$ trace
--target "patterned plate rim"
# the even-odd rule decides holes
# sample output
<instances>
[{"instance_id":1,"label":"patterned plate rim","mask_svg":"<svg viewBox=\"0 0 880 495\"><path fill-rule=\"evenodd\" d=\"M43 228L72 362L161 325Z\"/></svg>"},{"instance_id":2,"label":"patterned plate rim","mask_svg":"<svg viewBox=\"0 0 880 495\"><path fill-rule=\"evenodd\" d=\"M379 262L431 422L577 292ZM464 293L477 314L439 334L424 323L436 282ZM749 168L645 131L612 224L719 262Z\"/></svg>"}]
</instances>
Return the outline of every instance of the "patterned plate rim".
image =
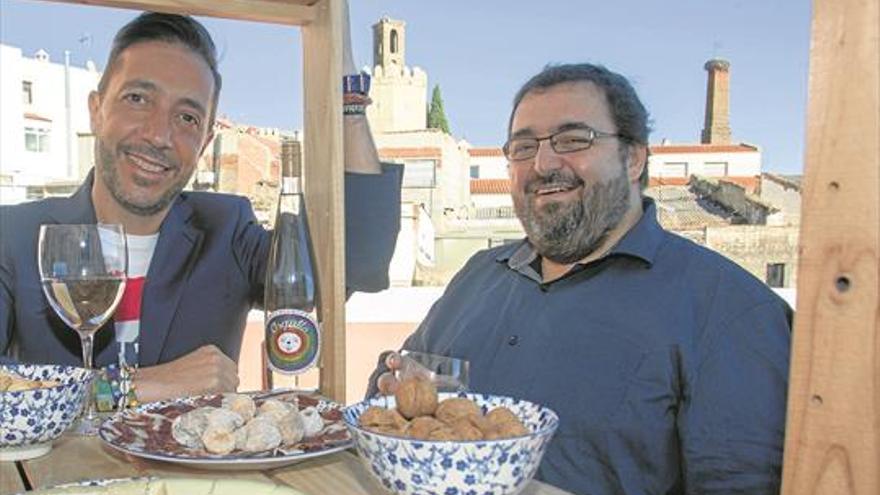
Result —
<instances>
[{"instance_id":1,"label":"patterned plate rim","mask_svg":"<svg viewBox=\"0 0 880 495\"><path fill-rule=\"evenodd\" d=\"M262 457L245 457L241 458L229 457L220 458L179 456L129 448L118 444L108 437L107 428L124 413L120 412L115 414L102 423L98 433L103 443L120 452L147 459L163 461L184 465L221 467L226 465L233 466L259 465L266 466L283 465L346 450L354 446L354 438L349 434L348 440L335 445L308 452L297 452L281 455ZM197 400L203 398L212 397L219 394L212 394L203 396L195 396L159 401L141 405L133 409L136 412L147 412L154 409ZM245 392L256 399L264 399L292 393L300 393L291 389L278 389L273 391ZM324 402L342 413L345 407L325 397L302 393L302 395L313 397L320 402ZM344 420L340 417L337 421L347 431Z\"/></svg>"}]
</instances>

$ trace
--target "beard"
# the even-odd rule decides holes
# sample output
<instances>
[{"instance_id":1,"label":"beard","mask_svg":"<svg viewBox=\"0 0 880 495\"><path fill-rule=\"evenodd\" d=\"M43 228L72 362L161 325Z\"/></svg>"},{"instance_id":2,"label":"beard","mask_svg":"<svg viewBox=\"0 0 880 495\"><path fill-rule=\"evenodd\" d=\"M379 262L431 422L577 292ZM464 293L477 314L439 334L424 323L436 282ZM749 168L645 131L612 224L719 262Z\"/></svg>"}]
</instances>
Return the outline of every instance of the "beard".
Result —
<instances>
[{"instance_id":1,"label":"beard","mask_svg":"<svg viewBox=\"0 0 880 495\"><path fill-rule=\"evenodd\" d=\"M629 208L629 183L625 168L621 167L620 173L608 181L586 185L583 180L575 176L568 176L559 171L554 171L547 176L538 178L526 184L522 193L513 196L516 213L522 224L530 242L541 256L561 264L572 264L588 256L604 242L609 234L620 222ZM573 188L583 185L583 193L579 201L561 202L552 202L541 208L535 206L535 190L546 183Z\"/></svg>"},{"instance_id":2,"label":"beard","mask_svg":"<svg viewBox=\"0 0 880 495\"><path fill-rule=\"evenodd\" d=\"M130 213L140 216L152 216L164 210L177 196L187 184L189 177L184 174L180 177L156 198L152 198L137 194L133 191L126 191L118 172L117 161L122 159L126 152L132 151L152 158L159 162L167 164L172 170L180 170L179 163L161 151L149 145L136 145L118 144L115 151L108 148L100 139L96 139L95 144L96 152L97 170L100 178L118 204ZM146 181L136 176L132 179L135 186L147 187L154 184L150 181Z\"/></svg>"}]
</instances>

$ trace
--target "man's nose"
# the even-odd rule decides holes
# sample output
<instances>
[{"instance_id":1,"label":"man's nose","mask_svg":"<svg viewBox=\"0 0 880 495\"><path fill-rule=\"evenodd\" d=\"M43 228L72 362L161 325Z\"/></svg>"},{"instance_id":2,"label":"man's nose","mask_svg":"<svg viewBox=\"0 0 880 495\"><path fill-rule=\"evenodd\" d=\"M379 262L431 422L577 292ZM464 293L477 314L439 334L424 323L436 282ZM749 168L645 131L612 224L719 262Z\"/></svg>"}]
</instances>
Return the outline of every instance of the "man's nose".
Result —
<instances>
[{"instance_id":1,"label":"man's nose","mask_svg":"<svg viewBox=\"0 0 880 495\"><path fill-rule=\"evenodd\" d=\"M549 140L539 141L538 148L534 160L534 169L539 175L544 176L555 170L561 169L561 164L560 155L553 149Z\"/></svg>"},{"instance_id":2,"label":"man's nose","mask_svg":"<svg viewBox=\"0 0 880 495\"><path fill-rule=\"evenodd\" d=\"M158 109L150 113L143 125L143 136L149 143L158 148L165 148L171 146L172 138L172 127L168 113Z\"/></svg>"}]
</instances>

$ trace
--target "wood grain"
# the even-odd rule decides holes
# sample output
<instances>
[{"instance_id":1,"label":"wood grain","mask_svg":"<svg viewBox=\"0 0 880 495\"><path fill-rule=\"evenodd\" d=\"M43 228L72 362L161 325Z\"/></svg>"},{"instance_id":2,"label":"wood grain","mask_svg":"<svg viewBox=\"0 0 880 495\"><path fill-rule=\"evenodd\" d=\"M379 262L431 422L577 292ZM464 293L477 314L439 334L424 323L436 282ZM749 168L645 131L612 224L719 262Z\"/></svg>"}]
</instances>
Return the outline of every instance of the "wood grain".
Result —
<instances>
[{"instance_id":1,"label":"wood grain","mask_svg":"<svg viewBox=\"0 0 880 495\"><path fill-rule=\"evenodd\" d=\"M877 0L815 0L810 61L807 146L803 199L797 313L795 321L784 462L783 493L787 495L872 495L880 493L880 304L880 116L880 11Z\"/></svg>"},{"instance_id":2,"label":"wood grain","mask_svg":"<svg viewBox=\"0 0 880 495\"><path fill-rule=\"evenodd\" d=\"M215 17L289 25L307 25L315 18L312 6L318 0L133 0L43 0L56 2L160 12Z\"/></svg>"},{"instance_id":3,"label":"wood grain","mask_svg":"<svg viewBox=\"0 0 880 495\"><path fill-rule=\"evenodd\" d=\"M267 471L216 471L200 470L168 463L147 460L123 454L104 446L98 438L67 436L58 441L52 451L44 457L23 462L27 476L34 488L43 488L59 484L91 479L154 476L198 478L232 478L271 481L292 487L308 495L331 494L360 495L387 495L386 491L376 482L362 465L356 456L348 452L341 452L303 461L297 464ZM563 490L532 480L521 494L526 495L567 495ZM13 463L0 463L4 479L1 487L4 494L22 490L22 485L6 484L6 472L15 472L15 479L19 479ZM6 466L12 466L11 471L6 470Z\"/></svg>"},{"instance_id":4,"label":"wood grain","mask_svg":"<svg viewBox=\"0 0 880 495\"><path fill-rule=\"evenodd\" d=\"M345 285L344 230L342 102L342 0L321 0L312 7L316 14L314 22L303 27L305 148L304 153L304 184L308 213L319 267L322 331L320 393L339 403L345 403Z\"/></svg>"},{"instance_id":5,"label":"wood grain","mask_svg":"<svg viewBox=\"0 0 880 495\"><path fill-rule=\"evenodd\" d=\"M0 495L5 495L17 493L24 491L24 485L16 467L15 462L9 461L0 462Z\"/></svg>"}]
</instances>

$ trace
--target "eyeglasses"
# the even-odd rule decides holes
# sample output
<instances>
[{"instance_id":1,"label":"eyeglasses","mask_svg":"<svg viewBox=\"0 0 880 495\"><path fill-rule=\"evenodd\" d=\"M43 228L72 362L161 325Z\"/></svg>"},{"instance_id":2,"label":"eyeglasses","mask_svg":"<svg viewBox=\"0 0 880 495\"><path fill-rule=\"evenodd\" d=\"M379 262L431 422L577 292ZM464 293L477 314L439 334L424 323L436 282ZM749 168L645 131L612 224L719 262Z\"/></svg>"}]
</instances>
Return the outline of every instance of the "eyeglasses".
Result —
<instances>
[{"instance_id":1,"label":"eyeglasses","mask_svg":"<svg viewBox=\"0 0 880 495\"><path fill-rule=\"evenodd\" d=\"M584 124L578 127L565 129L544 137L521 137L509 139L503 146L504 155L510 161L521 161L533 158L537 155L541 141L549 140L552 149L559 154L570 153L585 150L591 147L596 139L616 137L623 139L627 138L619 134L599 131Z\"/></svg>"}]
</instances>

